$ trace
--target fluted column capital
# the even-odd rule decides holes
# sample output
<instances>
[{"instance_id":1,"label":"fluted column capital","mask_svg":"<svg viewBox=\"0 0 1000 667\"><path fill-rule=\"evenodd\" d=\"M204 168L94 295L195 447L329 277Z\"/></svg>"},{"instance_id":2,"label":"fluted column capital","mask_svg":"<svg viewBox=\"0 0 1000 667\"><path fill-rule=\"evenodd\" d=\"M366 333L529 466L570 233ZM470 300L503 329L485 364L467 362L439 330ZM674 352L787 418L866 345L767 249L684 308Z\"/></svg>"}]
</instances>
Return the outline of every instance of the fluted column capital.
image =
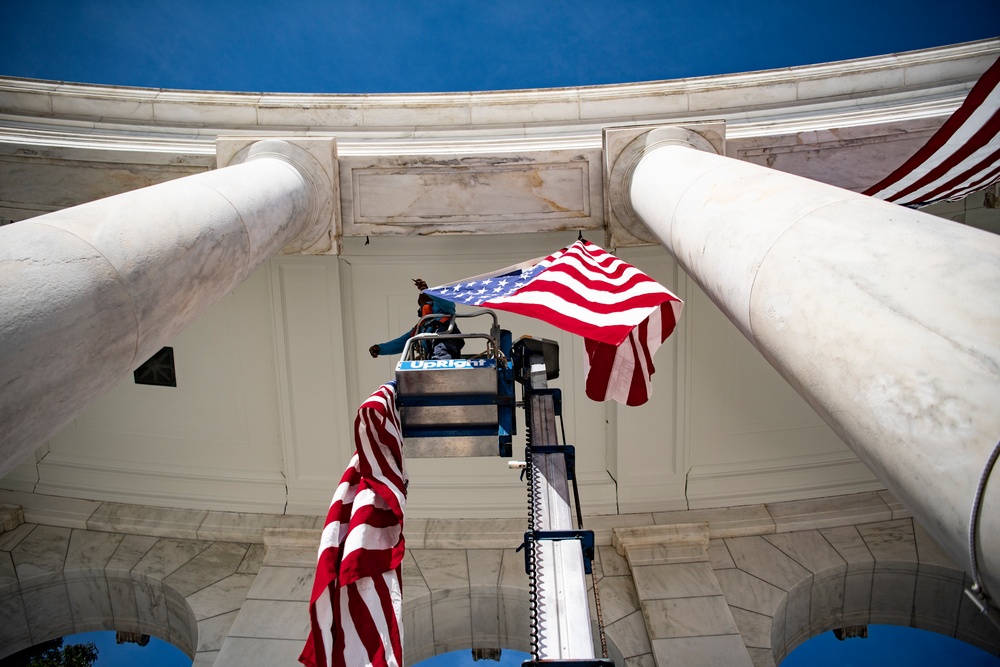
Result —
<instances>
[{"instance_id":1,"label":"fluted column capital","mask_svg":"<svg viewBox=\"0 0 1000 667\"><path fill-rule=\"evenodd\" d=\"M306 214L307 220L297 236L280 249L280 254L339 254L341 242L339 179L336 138L330 137L222 137L218 138L216 145L217 166L221 168L265 158L273 158L285 162L295 168L302 178L309 193L309 207Z\"/></svg>"},{"instance_id":2,"label":"fluted column capital","mask_svg":"<svg viewBox=\"0 0 1000 667\"><path fill-rule=\"evenodd\" d=\"M658 239L632 207L630 192L634 171L644 156L663 146L677 145L721 155L725 154L725 124L721 122L685 125L651 125L605 128L602 133L603 139L605 194L605 211L608 233L608 246L615 247L659 243Z\"/></svg>"}]
</instances>

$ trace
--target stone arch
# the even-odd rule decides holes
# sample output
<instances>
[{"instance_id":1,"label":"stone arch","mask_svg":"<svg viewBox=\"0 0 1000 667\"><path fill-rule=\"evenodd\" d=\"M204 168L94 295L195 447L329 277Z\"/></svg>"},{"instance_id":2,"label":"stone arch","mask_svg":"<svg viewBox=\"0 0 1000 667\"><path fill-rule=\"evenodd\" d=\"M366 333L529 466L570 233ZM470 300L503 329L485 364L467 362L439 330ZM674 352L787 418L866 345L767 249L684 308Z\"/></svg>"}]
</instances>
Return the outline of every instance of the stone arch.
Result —
<instances>
[{"instance_id":1,"label":"stone arch","mask_svg":"<svg viewBox=\"0 0 1000 667\"><path fill-rule=\"evenodd\" d=\"M887 623L916 627L953 637L1000 655L1000 634L963 592L970 581L923 527L885 492L867 494L729 508L673 511L653 514L653 525L614 526L612 543L619 559L601 558L606 579L612 565L622 575L630 573L638 599L642 614L652 655L634 657L629 663L646 666L693 662L760 667L775 667L799 644L822 631L852 625ZM602 556L612 556L611 549L601 548Z\"/></svg>"},{"instance_id":2,"label":"stone arch","mask_svg":"<svg viewBox=\"0 0 1000 667\"><path fill-rule=\"evenodd\" d=\"M263 545L155 536L24 523L0 534L0 658L51 638L95 630L119 630L152 635L171 643L201 664L212 664L231 629L262 564Z\"/></svg>"},{"instance_id":3,"label":"stone arch","mask_svg":"<svg viewBox=\"0 0 1000 667\"><path fill-rule=\"evenodd\" d=\"M752 662L756 667L778 665L797 645L822 632L851 625L892 624L934 631L969 643L996 655L1000 652L1000 635L963 593L970 582L920 525L910 518L714 540L713 564L715 575Z\"/></svg>"},{"instance_id":4,"label":"stone arch","mask_svg":"<svg viewBox=\"0 0 1000 667\"><path fill-rule=\"evenodd\" d=\"M48 640L80 633L96 631L121 631L153 636L169 642L193 659L197 645L198 631L194 612L177 590L152 577L99 569L76 569L37 576L6 585L0 593L3 600L4 633L0 658Z\"/></svg>"},{"instance_id":5,"label":"stone arch","mask_svg":"<svg viewBox=\"0 0 1000 667\"><path fill-rule=\"evenodd\" d=\"M408 549L403 565L404 599L403 605L404 639L406 664L411 665L440 653L471 648L507 648L523 651L530 651L528 628L529 605L527 581L523 571L523 556L510 549Z\"/></svg>"},{"instance_id":6,"label":"stone arch","mask_svg":"<svg viewBox=\"0 0 1000 667\"><path fill-rule=\"evenodd\" d=\"M897 625L935 632L965 642L996 655L1000 652L1000 639L997 632L966 598L964 591L970 584L962 571L939 566L922 568L916 561L873 561L870 568L852 568L846 565L818 573L795 586L778 605L771 630L771 641L775 664L779 664L796 647L810 638L833 629L873 624Z\"/></svg>"}]
</instances>

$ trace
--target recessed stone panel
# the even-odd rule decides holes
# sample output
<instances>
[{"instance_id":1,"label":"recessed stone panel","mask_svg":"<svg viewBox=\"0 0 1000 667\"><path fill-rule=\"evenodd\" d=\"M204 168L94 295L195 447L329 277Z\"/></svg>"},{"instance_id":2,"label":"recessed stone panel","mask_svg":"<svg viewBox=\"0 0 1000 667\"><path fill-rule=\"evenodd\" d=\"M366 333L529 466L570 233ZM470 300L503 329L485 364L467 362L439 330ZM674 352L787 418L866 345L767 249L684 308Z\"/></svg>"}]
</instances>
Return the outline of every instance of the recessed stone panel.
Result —
<instances>
[{"instance_id":1,"label":"recessed stone panel","mask_svg":"<svg viewBox=\"0 0 1000 667\"><path fill-rule=\"evenodd\" d=\"M600 150L590 149L584 151L568 150L544 151L536 154L456 156L342 157L341 162L341 184L345 236L377 234L403 235L459 232L468 233L503 233L551 231L574 229L600 229L603 223L601 189Z\"/></svg>"}]
</instances>

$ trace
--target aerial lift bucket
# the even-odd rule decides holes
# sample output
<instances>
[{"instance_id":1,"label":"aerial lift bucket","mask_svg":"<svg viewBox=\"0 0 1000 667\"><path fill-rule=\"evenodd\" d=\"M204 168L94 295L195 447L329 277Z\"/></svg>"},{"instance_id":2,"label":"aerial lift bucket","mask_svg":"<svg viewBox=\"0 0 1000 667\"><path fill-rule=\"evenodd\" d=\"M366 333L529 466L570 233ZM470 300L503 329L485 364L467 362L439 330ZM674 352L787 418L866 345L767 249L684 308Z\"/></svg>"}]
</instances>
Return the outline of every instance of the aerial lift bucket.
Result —
<instances>
[{"instance_id":1,"label":"aerial lift bucket","mask_svg":"<svg viewBox=\"0 0 1000 667\"><path fill-rule=\"evenodd\" d=\"M514 389L510 332L499 328L496 316L491 310L482 310L471 313L455 315L448 330L443 333L417 334L408 340L396 368L397 397L407 458L465 457L472 456L510 457L515 424L514 415ZM435 342L450 338L484 342L485 351L450 359L425 358ZM490 333L458 333L454 326L456 318L492 317Z\"/></svg>"}]
</instances>

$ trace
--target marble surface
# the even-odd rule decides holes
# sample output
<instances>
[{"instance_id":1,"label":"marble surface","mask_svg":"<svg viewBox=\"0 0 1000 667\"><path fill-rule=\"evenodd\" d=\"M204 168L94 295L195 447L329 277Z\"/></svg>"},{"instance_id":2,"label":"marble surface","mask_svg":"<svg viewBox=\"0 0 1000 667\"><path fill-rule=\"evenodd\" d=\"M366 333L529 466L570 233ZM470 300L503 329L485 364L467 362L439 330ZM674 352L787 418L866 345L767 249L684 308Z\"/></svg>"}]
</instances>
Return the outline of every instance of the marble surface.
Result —
<instances>
[{"instance_id":1,"label":"marble surface","mask_svg":"<svg viewBox=\"0 0 1000 667\"><path fill-rule=\"evenodd\" d=\"M12 529L0 535L0 551L10 552L14 548L36 527L36 524L30 523L23 523Z\"/></svg>"},{"instance_id":2,"label":"marble surface","mask_svg":"<svg viewBox=\"0 0 1000 667\"><path fill-rule=\"evenodd\" d=\"M0 625L0 643L3 647L0 654L6 656L23 648L27 648L33 645L31 633L26 613L21 595L17 594L0 595L0 616L5 620Z\"/></svg>"},{"instance_id":3,"label":"marble surface","mask_svg":"<svg viewBox=\"0 0 1000 667\"><path fill-rule=\"evenodd\" d=\"M598 592L600 597L601 611L605 624L609 625L639 610L640 603L635 584L630 577L622 576L607 576L600 579L598 583ZM591 599L592 613L592 618L596 618L596 607Z\"/></svg>"},{"instance_id":4,"label":"marble surface","mask_svg":"<svg viewBox=\"0 0 1000 667\"><path fill-rule=\"evenodd\" d=\"M630 195L634 210L734 324L869 467L957 560L963 557L968 539L967 510L983 463L1000 429L1000 417L992 408L1000 397L1000 387L995 370L1000 351L995 337L1000 311L989 286L1000 279L1000 240L994 235L802 178L685 147L668 145L657 147L639 161L631 180ZM1000 552L988 519L983 531L984 579L991 580L989 559Z\"/></svg>"},{"instance_id":5,"label":"marble surface","mask_svg":"<svg viewBox=\"0 0 1000 667\"><path fill-rule=\"evenodd\" d=\"M139 617L138 604L135 592L135 586L131 578L127 578L109 571L106 575L108 583L108 589L112 612L112 617L115 628L127 629L134 628L137 632L139 628Z\"/></svg>"},{"instance_id":6,"label":"marble surface","mask_svg":"<svg viewBox=\"0 0 1000 667\"><path fill-rule=\"evenodd\" d=\"M720 570L736 567L733 559L723 539L715 539L709 541L709 546L707 551L710 562L714 570Z\"/></svg>"},{"instance_id":7,"label":"marble surface","mask_svg":"<svg viewBox=\"0 0 1000 667\"><path fill-rule=\"evenodd\" d=\"M26 522L73 528L87 528L86 523L90 516L100 507L101 503L86 499L55 496L5 489L0 491L0 500L6 503L20 505Z\"/></svg>"},{"instance_id":8,"label":"marble surface","mask_svg":"<svg viewBox=\"0 0 1000 667\"><path fill-rule=\"evenodd\" d=\"M438 591L441 598L449 597L452 591L460 595L469 588L469 570L467 557L465 551L451 550L416 550L411 552L421 577L430 590Z\"/></svg>"},{"instance_id":9,"label":"marble surface","mask_svg":"<svg viewBox=\"0 0 1000 667\"><path fill-rule=\"evenodd\" d=\"M863 493L849 496L767 504L767 509L774 522L776 532L781 532L811 528L821 528L875 521L880 521L893 518L892 510L878 493Z\"/></svg>"},{"instance_id":10,"label":"marble surface","mask_svg":"<svg viewBox=\"0 0 1000 667\"><path fill-rule=\"evenodd\" d=\"M110 571L130 572L150 551L158 543L158 538L149 536L137 535L124 535L121 541L105 567Z\"/></svg>"},{"instance_id":11,"label":"marble surface","mask_svg":"<svg viewBox=\"0 0 1000 667\"><path fill-rule=\"evenodd\" d=\"M252 664L285 665L295 665L303 644L302 640L247 638L230 635L225 640L214 663L214 667L240 667Z\"/></svg>"},{"instance_id":12,"label":"marble surface","mask_svg":"<svg viewBox=\"0 0 1000 667\"><path fill-rule=\"evenodd\" d=\"M676 637L694 637L733 634L739 633L723 595L682 598L649 600L643 601L642 608L651 640Z\"/></svg>"},{"instance_id":13,"label":"marble surface","mask_svg":"<svg viewBox=\"0 0 1000 667\"><path fill-rule=\"evenodd\" d=\"M775 531L775 520L765 505L749 505L741 507L721 509L706 509L653 513L653 521L657 524L670 524L707 522L711 539L762 534Z\"/></svg>"},{"instance_id":14,"label":"marble surface","mask_svg":"<svg viewBox=\"0 0 1000 667\"><path fill-rule=\"evenodd\" d=\"M21 596L23 601L25 617L33 639L48 638L67 635L74 633L74 623L68 595L66 588L61 580L56 580L53 585L41 585L29 588L22 587Z\"/></svg>"},{"instance_id":15,"label":"marble surface","mask_svg":"<svg viewBox=\"0 0 1000 667\"><path fill-rule=\"evenodd\" d=\"M420 549L460 549L516 548L523 541L524 533L527 529L527 519L503 519L480 520L472 519L430 519L408 522L406 529L407 544Z\"/></svg>"},{"instance_id":16,"label":"marble surface","mask_svg":"<svg viewBox=\"0 0 1000 667\"><path fill-rule=\"evenodd\" d=\"M838 572L826 577L814 579L811 592L809 618L813 629L824 627L836 628L842 627L845 604L846 572L841 568Z\"/></svg>"},{"instance_id":17,"label":"marble surface","mask_svg":"<svg viewBox=\"0 0 1000 667\"><path fill-rule=\"evenodd\" d=\"M669 524L641 527L617 528L613 530L613 544L620 554L626 556L631 567L672 562L676 563L708 560L707 551L709 540L709 525L706 521L697 523Z\"/></svg>"},{"instance_id":18,"label":"marble surface","mask_svg":"<svg viewBox=\"0 0 1000 667\"><path fill-rule=\"evenodd\" d=\"M86 576L67 576L65 583L68 600L74 623L75 632L97 631L105 629L109 619L113 618L114 614L108 582L104 577Z\"/></svg>"},{"instance_id":19,"label":"marble surface","mask_svg":"<svg viewBox=\"0 0 1000 667\"><path fill-rule=\"evenodd\" d=\"M0 504L0 534L12 530L16 527L24 522L23 511L19 505Z\"/></svg>"},{"instance_id":20,"label":"marble surface","mask_svg":"<svg viewBox=\"0 0 1000 667\"><path fill-rule=\"evenodd\" d=\"M868 547L856 526L845 526L833 528L823 529L819 532L824 538L838 553L845 561L850 569L870 569L874 562L874 557Z\"/></svg>"},{"instance_id":21,"label":"marble surface","mask_svg":"<svg viewBox=\"0 0 1000 667\"><path fill-rule=\"evenodd\" d=\"M173 573L209 547L212 543L181 539L163 538L156 541L153 545L134 566L131 571L136 574L162 579Z\"/></svg>"},{"instance_id":22,"label":"marble surface","mask_svg":"<svg viewBox=\"0 0 1000 667\"><path fill-rule=\"evenodd\" d=\"M643 599L681 598L718 595L722 594L710 563L704 562L695 563L676 563L633 567L632 572L636 588Z\"/></svg>"},{"instance_id":23,"label":"marble surface","mask_svg":"<svg viewBox=\"0 0 1000 667\"><path fill-rule=\"evenodd\" d=\"M313 583L315 568L277 567L267 566L262 568L252 580L252 586L247 594L247 598L256 599L298 601L309 601Z\"/></svg>"},{"instance_id":24,"label":"marble surface","mask_svg":"<svg viewBox=\"0 0 1000 667\"><path fill-rule=\"evenodd\" d=\"M788 555L772 545L762 537L727 538L726 543L737 567L777 587L787 591L792 589L799 581L810 579L811 573Z\"/></svg>"},{"instance_id":25,"label":"marble surface","mask_svg":"<svg viewBox=\"0 0 1000 667\"><path fill-rule=\"evenodd\" d=\"M638 610L606 626L606 632L622 655L626 658L651 653L651 645L642 611Z\"/></svg>"},{"instance_id":26,"label":"marble surface","mask_svg":"<svg viewBox=\"0 0 1000 667\"><path fill-rule=\"evenodd\" d=\"M499 578L504 555L504 551L497 549L477 549L467 551L467 559L469 575L470 589L473 596L479 593L489 593L495 591L499 583Z\"/></svg>"},{"instance_id":27,"label":"marble surface","mask_svg":"<svg viewBox=\"0 0 1000 667\"><path fill-rule=\"evenodd\" d=\"M9 586L17 583L17 578L16 571L10 552L0 551L0 590L4 590Z\"/></svg>"},{"instance_id":28,"label":"marble surface","mask_svg":"<svg viewBox=\"0 0 1000 667\"><path fill-rule=\"evenodd\" d=\"M743 609L766 615L773 616L786 597L785 591L750 574L739 569L731 569L716 572L716 577L723 592L730 605Z\"/></svg>"},{"instance_id":29,"label":"marble surface","mask_svg":"<svg viewBox=\"0 0 1000 667\"><path fill-rule=\"evenodd\" d=\"M222 579L235 571L243 561L248 548L246 544L216 542L196 555L189 561L165 577L164 582L183 596L187 596L208 586Z\"/></svg>"},{"instance_id":30,"label":"marble surface","mask_svg":"<svg viewBox=\"0 0 1000 667\"><path fill-rule=\"evenodd\" d=\"M730 611L741 636L748 649L756 648L771 649L771 636L772 618L767 615L760 614L731 606Z\"/></svg>"},{"instance_id":31,"label":"marble surface","mask_svg":"<svg viewBox=\"0 0 1000 667\"><path fill-rule=\"evenodd\" d=\"M958 628L961 605L964 594L965 583L952 572L951 576L943 576L936 574L919 573L914 597L912 626L954 637Z\"/></svg>"},{"instance_id":32,"label":"marble surface","mask_svg":"<svg viewBox=\"0 0 1000 667\"><path fill-rule=\"evenodd\" d=\"M624 659L624 663L626 667L655 667L656 665L655 660L652 653L645 653L640 655L629 657Z\"/></svg>"},{"instance_id":33,"label":"marble surface","mask_svg":"<svg viewBox=\"0 0 1000 667\"><path fill-rule=\"evenodd\" d=\"M652 640L652 649L658 665L676 664L691 667L710 667L723 664L735 667L752 667L752 662L739 634L729 634L715 637L686 637Z\"/></svg>"},{"instance_id":34,"label":"marble surface","mask_svg":"<svg viewBox=\"0 0 1000 667\"><path fill-rule=\"evenodd\" d=\"M12 552L13 560L18 579L22 582L62 572L64 566L66 554L70 539L71 530L66 528L43 526L36 526L24 539L20 541Z\"/></svg>"},{"instance_id":35,"label":"marble surface","mask_svg":"<svg viewBox=\"0 0 1000 667\"><path fill-rule=\"evenodd\" d=\"M229 633L239 611L235 610L227 613L217 615L198 621L198 640L197 651L199 655L218 652ZM209 656L205 655L201 659L206 662Z\"/></svg>"},{"instance_id":36,"label":"marble surface","mask_svg":"<svg viewBox=\"0 0 1000 667\"><path fill-rule=\"evenodd\" d=\"M241 541L259 543L263 541L263 535L266 528L284 528L314 530L322 530L324 517L318 516L297 516L256 514L236 512L208 512L197 528L196 535L199 540L211 540Z\"/></svg>"},{"instance_id":37,"label":"marble surface","mask_svg":"<svg viewBox=\"0 0 1000 667\"><path fill-rule=\"evenodd\" d=\"M844 560L821 534L817 531L802 531L795 534L794 539L785 534L765 535L764 539L814 574L819 574L831 569L842 570L845 564Z\"/></svg>"},{"instance_id":38,"label":"marble surface","mask_svg":"<svg viewBox=\"0 0 1000 667\"><path fill-rule=\"evenodd\" d=\"M248 599L242 606L230 632L230 638L292 639L302 641L307 638L309 630L308 604L298 601L280 601Z\"/></svg>"},{"instance_id":39,"label":"marble surface","mask_svg":"<svg viewBox=\"0 0 1000 667\"><path fill-rule=\"evenodd\" d=\"M613 576L626 575L630 574L630 570L627 559L613 547L607 546L602 546L597 548L601 570L604 576Z\"/></svg>"},{"instance_id":40,"label":"marble surface","mask_svg":"<svg viewBox=\"0 0 1000 667\"><path fill-rule=\"evenodd\" d=\"M238 611L249 592L257 577L251 574L232 574L190 595L186 599L198 622L235 611Z\"/></svg>"},{"instance_id":41,"label":"marble surface","mask_svg":"<svg viewBox=\"0 0 1000 667\"><path fill-rule=\"evenodd\" d=\"M171 537L192 539L196 537L198 528L208 515L208 511L150 507L138 505L111 503L102 503L87 521L87 527L93 530L113 531L127 533L132 532L163 537Z\"/></svg>"},{"instance_id":42,"label":"marble surface","mask_svg":"<svg viewBox=\"0 0 1000 667\"><path fill-rule=\"evenodd\" d=\"M598 546L595 565L611 651L629 664L648 665L658 647L659 655L688 655L693 639L710 635L723 638L709 653L717 657L726 646L728 664L748 660L765 665L814 633L844 624L913 618L914 624L988 645L994 638L963 605L961 587L964 579L927 531L910 519L867 521L871 514L854 513L857 524L776 532L760 521L760 535L707 539L708 525L695 533L707 547L703 561L633 565L612 546ZM170 538L23 524L10 532L0 557L9 559L7 580L16 593L2 596L13 624L5 631L15 644L23 634L38 635L63 627L95 628L110 620L137 630L155 630L194 653L203 664L256 645L262 654L300 649L308 624L307 603L315 563L293 564L285 555L265 564L265 545ZM409 549L404 559L404 631L413 657L471 645L510 645L527 637L528 599L523 554L510 549ZM270 528L276 548L291 552L316 539L310 530ZM686 539L689 528L651 523L648 530L631 530L639 538ZM731 524L759 514L759 507L734 509ZM845 507L866 506L868 494ZM480 525L488 540L494 525ZM468 531L474 522L454 529L455 534ZM305 557L315 560L314 543ZM727 523L724 510L715 519Z\"/></svg>"},{"instance_id":43,"label":"marble surface","mask_svg":"<svg viewBox=\"0 0 1000 667\"><path fill-rule=\"evenodd\" d=\"M120 534L92 531L75 530L72 533L68 548L65 564L65 570L80 570L99 569L103 570L117 551L125 536Z\"/></svg>"},{"instance_id":44,"label":"marble surface","mask_svg":"<svg viewBox=\"0 0 1000 667\"><path fill-rule=\"evenodd\" d=\"M261 544L251 544L248 549L244 558L237 569L238 573L256 574L262 566L265 554L265 547Z\"/></svg>"},{"instance_id":45,"label":"marble surface","mask_svg":"<svg viewBox=\"0 0 1000 667\"><path fill-rule=\"evenodd\" d=\"M862 525L857 527L859 532L873 556L876 560L895 561L913 563L917 562L917 553L912 520L903 519Z\"/></svg>"},{"instance_id":46,"label":"marble surface","mask_svg":"<svg viewBox=\"0 0 1000 667\"><path fill-rule=\"evenodd\" d=\"M446 155L343 156L340 160L344 235L432 233L436 232L495 233L533 232L569 229L600 229L603 221L603 205L601 193L601 172L592 166L599 163L600 149L576 149L523 152L514 159L508 154L464 156Z\"/></svg>"}]
</instances>

